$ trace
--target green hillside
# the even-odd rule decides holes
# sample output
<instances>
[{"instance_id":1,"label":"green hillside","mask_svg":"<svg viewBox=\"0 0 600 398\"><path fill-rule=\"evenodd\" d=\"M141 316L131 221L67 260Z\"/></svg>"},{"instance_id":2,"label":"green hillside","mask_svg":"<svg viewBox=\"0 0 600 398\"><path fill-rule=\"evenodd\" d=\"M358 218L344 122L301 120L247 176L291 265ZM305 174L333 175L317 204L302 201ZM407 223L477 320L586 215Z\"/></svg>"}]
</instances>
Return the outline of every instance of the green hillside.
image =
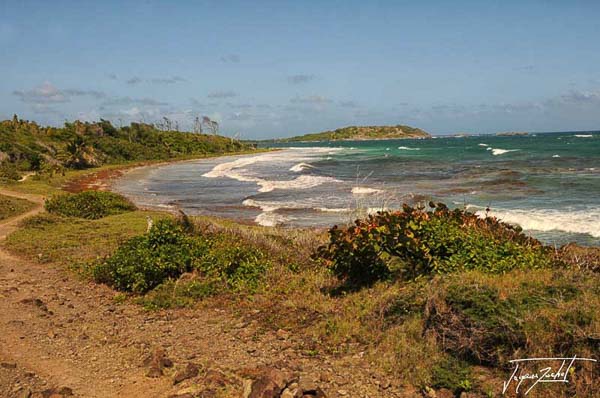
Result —
<instances>
[{"instance_id":1,"label":"green hillside","mask_svg":"<svg viewBox=\"0 0 600 398\"><path fill-rule=\"evenodd\" d=\"M103 120L93 123L76 121L65 123L64 127L43 127L34 122L19 120L16 115L12 120L0 121L0 179L9 180L19 179L22 174L29 172L49 171L53 172L68 169L82 169L104 165L136 161L163 160L236 152L252 148L248 145L223 136L171 131L159 131L154 125L139 123L132 123L128 126L116 128L109 121Z\"/></svg>"},{"instance_id":2,"label":"green hillside","mask_svg":"<svg viewBox=\"0 0 600 398\"><path fill-rule=\"evenodd\" d=\"M279 140L285 142L312 141L358 140L391 139L420 138L431 138L430 134L421 129L403 125L398 125L394 126L352 126L341 128L331 131L307 134Z\"/></svg>"}]
</instances>

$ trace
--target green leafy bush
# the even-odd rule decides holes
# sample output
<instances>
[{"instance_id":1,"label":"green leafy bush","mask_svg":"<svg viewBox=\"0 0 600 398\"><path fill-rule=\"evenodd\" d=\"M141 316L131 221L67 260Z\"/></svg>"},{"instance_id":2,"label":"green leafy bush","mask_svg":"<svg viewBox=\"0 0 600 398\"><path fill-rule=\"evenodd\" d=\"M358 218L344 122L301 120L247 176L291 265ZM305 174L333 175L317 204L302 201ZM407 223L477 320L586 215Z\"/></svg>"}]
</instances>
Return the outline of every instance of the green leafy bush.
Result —
<instances>
[{"instance_id":1,"label":"green leafy bush","mask_svg":"<svg viewBox=\"0 0 600 398\"><path fill-rule=\"evenodd\" d=\"M93 278L98 282L108 284L116 289L141 294L158 287L150 299L151 306L163 308L172 305L178 306L189 302L188 298L198 298L215 293L217 289L239 291L253 291L257 289L260 281L270 264L264 252L239 240L235 237L225 234L210 236L194 235L186 233L180 223L170 220L160 220L144 235L130 239L120 246L113 255L92 267ZM183 273L193 273L194 277L192 281L181 284L173 284Z\"/></svg>"},{"instance_id":2,"label":"green leafy bush","mask_svg":"<svg viewBox=\"0 0 600 398\"><path fill-rule=\"evenodd\" d=\"M503 223L492 217L481 218L465 210L458 209L450 210L444 205L430 203L431 211L404 205L403 211L389 212L380 212L363 220L357 220L354 226L343 229L334 226L329 232L330 243L318 249L317 256L323 260L338 277L354 284L365 284L395 275L411 278L420 276L476 269L492 273L503 273L516 268L530 269L547 267L554 261L549 249L536 240L524 235L519 228Z\"/></svg>"},{"instance_id":3,"label":"green leafy bush","mask_svg":"<svg viewBox=\"0 0 600 398\"><path fill-rule=\"evenodd\" d=\"M176 278L185 272L191 271L195 260L200 257L205 249L203 242L186 235L178 225L170 220L159 220L147 234L132 238L120 246L114 254L93 268L93 276L96 281L108 284L119 290L128 291L136 293L144 293L154 288L170 278Z\"/></svg>"},{"instance_id":4,"label":"green leafy bush","mask_svg":"<svg viewBox=\"0 0 600 398\"><path fill-rule=\"evenodd\" d=\"M109 215L113 215L135 210L135 205L121 195L112 192L96 191L86 191L76 194L63 194L55 195L45 201L45 207L48 212L61 215L90 219L98 219Z\"/></svg>"},{"instance_id":5,"label":"green leafy bush","mask_svg":"<svg viewBox=\"0 0 600 398\"><path fill-rule=\"evenodd\" d=\"M452 357L448 356L431 368L432 376L432 387L439 389L440 388L446 388L452 390L455 394L459 394L463 391L469 391L471 388L471 381L470 383L471 373L468 364Z\"/></svg>"},{"instance_id":6,"label":"green leafy bush","mask_svg":"<svg viewBox=\"0 0 600 398\"><path fill-rule=\"evenodd\" d=\"M6 162L1 164L0 165L0 182L4 182L17 181L21 178L20 174L15 165Z\"/></svg>"},{"instance_id":7,"label":"green leafy bush","mask_svg":"<svg viewBox=\"0 0 600 398\"><path fill-rule=\"evenodd\" d=\"M227 287L236 290L245 290L252 291L256 290L263 275L270 265L266 254L261 250L243 242L236 238L225 234L212 236L208 243L207 251L197 262L196 269L205 275L210 275L215 276L226 283Z\"/></svg>"}]
</instances>

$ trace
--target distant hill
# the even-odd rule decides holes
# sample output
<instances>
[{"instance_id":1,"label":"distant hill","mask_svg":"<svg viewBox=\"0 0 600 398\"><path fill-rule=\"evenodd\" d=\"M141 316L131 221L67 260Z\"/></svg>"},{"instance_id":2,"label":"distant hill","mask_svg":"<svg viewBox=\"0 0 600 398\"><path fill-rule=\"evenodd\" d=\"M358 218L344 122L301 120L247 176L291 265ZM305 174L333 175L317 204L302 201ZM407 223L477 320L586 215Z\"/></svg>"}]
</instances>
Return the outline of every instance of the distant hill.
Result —
<instances>
[{"instance_id":1,"label":"distant hill","mask_svg":"<svg viewBox=\"0 0 600 398\"><path fill-rule=\"evenodd\" d=\"M416 138L431 138L430 134L421 129L403 125L398 125L394 126L352 126L341 128L331 131L327 131L319 133L314 133L277 140L277 141L282 142L317 141L355 140L401 139Z\"/></svg>"},{"instance_id":2,"label":"distant hill","mask_svg":"<svg viewBox=\"0 0 600 398\"><path fill-rule=\"evenodd\" d=\"M113 164L131 161L164 160L236 152L252 148L247 144L223 136L171 131L160 131L152 124L136 123L120 128L113 126L109 121L103 120L93 123L77 121L65 123L64 127L45 127L29 121L21 120L15 115L14 119L0 121L0 179L18 179L20 174L31 171L47 171L54 172L64 169L80 169L99 166L105 164Z\"/></svg>"},{"instance_id":3,"label":"distant hill","mask_svg":"<svg viewBox=\"0 0 600 398\"><path fill-rule=\"evenodd\" d=\"M526 136L529 134L526 132L499 132L501 133L496 133L496 136Z\"/></svg>"}]
</instances>

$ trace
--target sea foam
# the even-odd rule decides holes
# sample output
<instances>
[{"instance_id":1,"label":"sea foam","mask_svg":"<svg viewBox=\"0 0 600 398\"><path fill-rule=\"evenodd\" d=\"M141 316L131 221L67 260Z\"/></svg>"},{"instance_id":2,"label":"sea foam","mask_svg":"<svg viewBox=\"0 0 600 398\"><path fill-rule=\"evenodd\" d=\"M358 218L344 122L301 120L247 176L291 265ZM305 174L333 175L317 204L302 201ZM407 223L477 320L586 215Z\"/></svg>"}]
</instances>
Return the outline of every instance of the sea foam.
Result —
<instances>
[{"instance_id":1,"label":"sea foam","mask_svg":"<svg viewBox=\"0 0 600 398\"><path fill-rule=\"evenodd\" d=\"M301 149L305 152L298 151L298 153L285 153L279 152L266 154L238 159L229 162L225 162L214 166L212 170L201 176L211 178L225 177L237 180L243 182L254 182L260 187L258 192L270 192L276 189L302 189L311 188L326 183L334 183L340 181L332 177L303 175L291 180L268 180L257 176L245 168L259 162L288 161L295 158L302 159L308 158L306 151L320 153L328 153L333 148L293 148L296 149Z\"/></svg>"},{"instance_id":2,"label":"sea foam","mask_svg":"<svg viewBox=\"0 0 600 398\"><path fill-rule=\"evenodd\" d=\"M260 225L263 226L273 227L278 225L283 224L288 221L290 221L290 218L273 212L265 212L260 214L255 218L255 222Z\"/></svg>"},{"instance_id":3,"label":"sea foam","mask_svg":"<svg viewBox=\"0 0 600 398\"><path fill-rule=\"evenodd\" d=\"M356 187L352 188L352 194L362 195L378 193L383 192L382 190L373 188L365 187Z\"/></svg>"},{"instance_id":4,"label":"sea foam","mask_svg":"<svg viewBox=\"0 0 600 398\"><path fill-rule=\"evenodd\" d=\"M403 146L399 146L398 149L403 150L414 151L418 151L421 149L419 148L414 148Z\"/></svg>"},{"instance_id":5,"label":"sea foam","mask_svg":"<svg viewBox=\"0 0 600 398\"><path fill-rule=\"evenodd\" d=\"M291 167L289 170L295 172L301 172L301 171L314 168L312 165L307 163L301 162Z\"/></svg>"},{"instance_id":6,"label":"sea foam","mask_svg":"<svg viewBox=\"0 0 600 398\"><path fill-rule=\"evenodd\" d=\"M510 150L506 149L494 148L492 150L492 154L495 156L501 155L507 153L517 151L519 151L519 149L514 149Z\"/></svg>"},{"instance_id":7,"label":"sea foam","mask_svg":"<svg viewBox=\"0 0 600 398\"><path fill-rule=\"evenodd\" d=\"M529 210L516 209L512 210L504 209L492 209L489 214L505 222L512 224L517 224L526 230L549 231L562 231L572 233L577 233L588 234L596 238L600 237L600 225L597 221L600 217L600 210L587 210L565 211L545 209ZM475 213L480 216L485 216L485 211L480 210Z\"/></svg>"}]
</instances>

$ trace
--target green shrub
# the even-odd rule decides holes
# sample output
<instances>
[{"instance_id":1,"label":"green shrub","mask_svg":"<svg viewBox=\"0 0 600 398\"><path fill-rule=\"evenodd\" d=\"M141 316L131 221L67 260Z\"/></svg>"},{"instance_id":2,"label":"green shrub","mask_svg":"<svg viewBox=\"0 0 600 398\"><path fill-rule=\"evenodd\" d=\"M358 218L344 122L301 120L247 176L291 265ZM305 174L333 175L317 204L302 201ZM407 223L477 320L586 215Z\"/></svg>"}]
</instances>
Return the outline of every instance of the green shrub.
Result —
<instances>
[{"instance_id":1,"label":"green shrub","mask_svg":"<svg viewBox=\"0 0 600 398\"><path fill-rule=\"evenodd\" d=\"M135 210L135 205L121 195L112 192L96 191L86 191L76 194L63 194L55 195L46 200L45 207L48 212L61 215L90 219L98 219L109 215L113 215Z\"/></svg>"},{"instance_id":2,"label":"green shrub","mask_svg":"<svg viewBox=\"0 0 600 398\"><path fill-rule=\"evenodd\" d=\"M317 256L323 260L338 277L353 284L365 284L394 275L410 278L426 275L446 273L475 269L493 273L503 273L516 268L532 269L546 267L552 264L554 260L550 249L522 233L520 228L503 223L492 217L480 218L474 214L461 209L449 210L445 205L429 203L433 210L428 211L404 205L403 211L389 212L380 212L363 220L357 220L354 226L343 229L334 226L329 232L330 243L318 249Z\"/></svg>"},{"instance_id":3,"label":"green shrub","mask_svg":"<svg viewBox=\"0 0 600 398\"><path fill-rule=\"evenodd\" d=\"M148 233L131 239L122 244L113 255L92 267L93 278L98 282L108 284L116 289L141 294L157 288L149 300L151 307L163 308L171 305L180 306L190 298L197 299L212 294L219 289L226 290L254 292L257 288L263 276L270 265L264 252L230 235L224 234L210 236L192 235L185 232L180 224L172 220L159 220ZM183 273L193 272L194 282L174 283ZM166 303L169 297L173 298L170 304Z\"/></svg>"},{"instance_id":4,"label":"green shrub","mask_svg":"<svg viewBox=\"0 0 600 398\"><path fill-rule=\"evenodd\" d=\"M502 281L495 277L485 277L478 271L435 280L425 311L425 322L427 331L433 332L442 348L455 357L475 363L496 366L506 366L509 360L521 355L550 357L575 355L584 356L594 351L594 341L588 337L598 330L598 299L589 289L598 283L597 276L556 272L549 278L523 273L506 275Z\"/></svg>"},{"instance_id":5,"label":"green shrub","mask_svg":"<svg viewBox=\"0 0 600 398\"><path fill-rule=\"evenodd\" d=\"M437 389L442 388L446 388L452 390L456 395L463 391L469 391L471 388L471 381L470 383L471 373L468 364L464 362L448 356L431 368L432 376L432 387Z\"/></svg>"},{"instance_id":6,"label":"green shrub","mask_svg":"<svg viewBox=\"0 0 600 398\"><path fill-rule=\"evenodd\" d=\"M8 163L4 163L0 164L0 182L5 182L18 181L21 177L19 172L15 166L15 165Z\"/></svg>"},{"instance_id":7,"label":"green shrub","mask_svg":"<svg viewBox=\"0 0 600 398\"><path fill-rule=\"evenodd\" d=\"M217 281L205 280L178 281L168 280L158 286L143 297L139 298L139 302L148 310L164 309L182 307L190 307L196 302L212 295L217 292Z\"/></svg>"},{"instance_id":8,"label":"green shrub","mask_svg":"<svg viewBox=\"0 0 600 398\"><path fill-rule=\"evenodd\" d=\"M196 262L196 269L203 274L215 276L227 284L227 287L238 291L243 290L252 291L256 290L262 277L270 265L266 255L263 251L258 249L239 240L234 237L223 234L211 237L208 243L208 251Z\"/></svg>"},{"instance_id":9,"label":"green shrub","mask_svg":"<svg viewBox=\"0 0 600 398\"><path fill-rule=\"evenodd\" d=\"M171 278L175 279L185 272L193 270L193 264L202 254L205 250L205 246L201 240L187 236L177 224L170 220L159 220L147 234L132 238L120 246L114 254L93 268L93 276L96 281L108 284L119 290L128 291L136 293L145 293Z\"/></svg>"}]
</instances>

